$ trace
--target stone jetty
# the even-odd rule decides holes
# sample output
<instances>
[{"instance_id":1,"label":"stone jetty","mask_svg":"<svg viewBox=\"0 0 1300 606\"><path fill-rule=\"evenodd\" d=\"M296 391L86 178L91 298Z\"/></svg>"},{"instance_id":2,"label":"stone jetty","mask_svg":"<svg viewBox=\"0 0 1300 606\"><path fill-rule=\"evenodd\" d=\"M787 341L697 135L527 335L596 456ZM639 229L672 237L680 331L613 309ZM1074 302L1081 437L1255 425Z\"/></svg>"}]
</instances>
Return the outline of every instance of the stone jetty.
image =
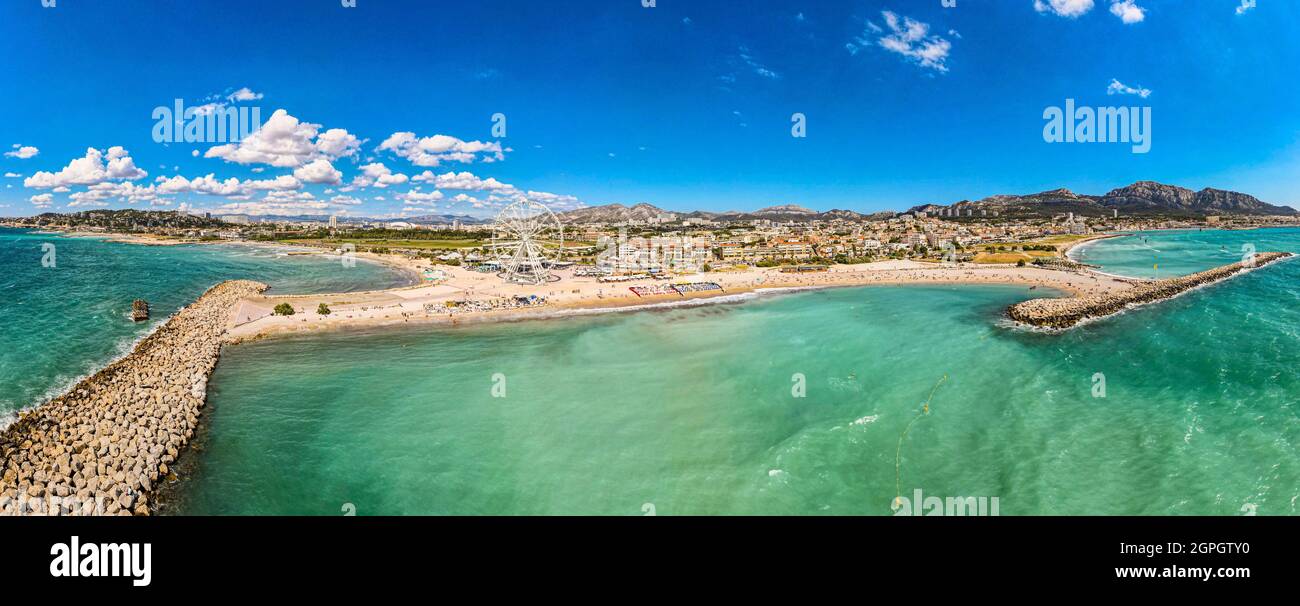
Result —
<instances>
[{"instance_id":1,"label":"stone jetty","mask_svg":"<svg viewBox=\"0 0 1300 606\"><path fill-rule=\"evenodd\" d=\"M1131 306L1161 301L1195 288L1226 279L1243 271L1262 266L1292 256L1291 253L1268 252L1255 255L1254 263L1240 262L1181 277L1138 283L1121 292L1085 297L1035 299L1015 304L1008 309L1008 315L1015 321L1039 327L1063 329L1071 327L1086 319L1103 317L1120 312Z\"/></svg>"},{"instance_id":2,"label":"stone jetty","mask_svg":"<svg viewBox=\"0 0 1300 606\"><path fill-rule=\"evenodd\" d=\"M192 304L177 312L136 346L132 352L72 387L68 392L28 412L0 434L0 515L148 515L153 491L169 475L169 468L194 433L205 402L207 381L219 358L223 336L230 324L236 302L267 290L264 284L248 281L227 281L211 288Z\"/></svg>"}]
</instances>

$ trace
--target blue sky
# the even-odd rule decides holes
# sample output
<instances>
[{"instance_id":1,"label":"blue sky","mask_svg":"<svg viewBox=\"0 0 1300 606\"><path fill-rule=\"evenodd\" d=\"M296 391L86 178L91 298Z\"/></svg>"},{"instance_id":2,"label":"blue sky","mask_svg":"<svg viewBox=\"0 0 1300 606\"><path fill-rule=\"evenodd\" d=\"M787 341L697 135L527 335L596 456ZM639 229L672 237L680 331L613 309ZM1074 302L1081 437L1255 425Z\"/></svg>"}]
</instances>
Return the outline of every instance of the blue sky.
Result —
<instances>
[{"instance_id":1,"label":"blue sky","mask_svg":"<svg viewBox=\"0 0 1300 606\"><path fill-rule=\"evenodd\" d=\"M360 0L350 9L337 0L188 2L59 0L52 9L35 0L9 0L0 5L0 150L0 215L121 207L263 213L394 216L441 213L487 214L510 200L528 196L560 207L647 202L672 210L750 209L779 204L872 211L1066 187L1081 193L1102 193L1138 180L1245 191L1273 203L1300 205L1299 41L1300 3L1272 0L1240 10L1241 0L970 0L816 1L659 0L649 9L638 0L478 0L471 2ZM1042 111L1069 99L1086 106L1150 106L1152 150L1137 155L1125 144L1047 144ZM236 144L155 142L153 110L180 99L188 106L258 107L267 132ZM794 113L806 115L807 137L791 136ZM505 115L505 137L494 137L493 114Z\"/></svg>"}]
</instances>

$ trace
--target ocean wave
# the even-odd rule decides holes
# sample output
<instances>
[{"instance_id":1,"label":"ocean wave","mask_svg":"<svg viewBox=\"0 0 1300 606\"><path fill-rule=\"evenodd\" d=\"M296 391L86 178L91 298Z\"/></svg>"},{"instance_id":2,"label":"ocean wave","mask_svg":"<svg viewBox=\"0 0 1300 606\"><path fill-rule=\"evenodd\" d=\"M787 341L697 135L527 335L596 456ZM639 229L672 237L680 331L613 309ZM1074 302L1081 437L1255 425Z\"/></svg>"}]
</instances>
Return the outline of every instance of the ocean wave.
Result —
<instances>
[{"instance_id":1,"label":"ocean wave","mask_svg":"<svg viewBox=\"0 0 1300 606\"><path fill-rule=\"evenodd\" d=\"M121 339L115 346L112 353L107 356L108 361L103 363L93 363L89 365L89 369L79 375L63 380L58 380L30 404L26 406L0 413L0 431L4 430L17 421L19 414L29 412L69 392L78 384L130 354L140 342L149 337L165 323L164 319L154 323L151 327L139 336Z\"/></svg>"}]
</instances>

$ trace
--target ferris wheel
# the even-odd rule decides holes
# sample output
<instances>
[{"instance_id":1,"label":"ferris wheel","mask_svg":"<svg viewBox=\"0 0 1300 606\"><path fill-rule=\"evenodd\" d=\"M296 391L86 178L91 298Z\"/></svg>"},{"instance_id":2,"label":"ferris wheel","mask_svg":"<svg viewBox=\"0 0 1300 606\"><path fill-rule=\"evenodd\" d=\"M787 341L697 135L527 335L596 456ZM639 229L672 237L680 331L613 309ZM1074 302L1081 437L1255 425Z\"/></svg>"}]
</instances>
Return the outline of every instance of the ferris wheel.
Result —
<instances>
[{"instance_id":1,"label":"ferris wheel","mask_svg":"<svg viewBox=\"0 0 1300 606\"><path fill-rule=\"evenodd\" d=\"M539 202L524 199L513 202L501 210L493 225L492 252L501 270L501 276L505 281L519 284L538 285L559 279L549 273L552 264L558 261L563 251L563 225L549 208Z\"/></svg>"}]
</instances>

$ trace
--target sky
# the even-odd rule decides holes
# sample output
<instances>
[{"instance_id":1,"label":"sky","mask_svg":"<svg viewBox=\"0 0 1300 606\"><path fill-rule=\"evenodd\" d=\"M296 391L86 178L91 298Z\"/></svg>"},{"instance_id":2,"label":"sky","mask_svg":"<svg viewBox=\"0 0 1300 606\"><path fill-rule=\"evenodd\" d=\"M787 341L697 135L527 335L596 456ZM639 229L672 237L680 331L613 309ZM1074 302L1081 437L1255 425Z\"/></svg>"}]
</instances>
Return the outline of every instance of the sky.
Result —
<instances>
[{"instance_id":1,"label":"sky","mask_svg":"<svg viewBox=\"0 0 1300 606\"><path fill-rule=\"evenodd\" d=\"M5 0L0 9L0 217L104 208L205 211L217 214L323 214L391 218L431 214L489 216L513 201L530 200L561 210L584 206L648 203L670 210L748 210L780 204L868 212L1059 188L1095 195L1141 180L1243 191L1272 203L1300 206L1300 77L1300 3L1280 0L754 0L424 1L370 0L197 1L43 0ZM1064 107L1068 98L1077 106L1150 108L1149 151L1137 154L1129 143L1049 142L1044 135L1047 108ZM182 130L163 132L177 101L199 112L258 111L261 126L240 141L187 141Z\"/></svg>"}]
</instances>

